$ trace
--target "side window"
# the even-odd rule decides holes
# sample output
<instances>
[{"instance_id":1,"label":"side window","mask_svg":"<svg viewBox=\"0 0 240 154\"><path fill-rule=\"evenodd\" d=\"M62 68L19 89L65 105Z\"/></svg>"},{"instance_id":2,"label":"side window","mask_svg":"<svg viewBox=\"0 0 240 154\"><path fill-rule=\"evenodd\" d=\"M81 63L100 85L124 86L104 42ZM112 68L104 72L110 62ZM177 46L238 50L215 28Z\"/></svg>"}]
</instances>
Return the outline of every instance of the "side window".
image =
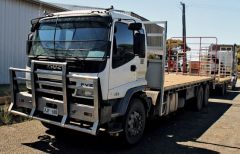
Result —
<instances>
[{"instance_id":1,"label":"side window","mask_svg":"<svg viewBox=\"0 0 240 154\"><path fill-rule=\"evenodd\" d=\"M134 32L134 53L138 55L140 59L141 58L145 58L145 51L146 53L145 48L145 34L143 29L139 30Z\"/></svg>"},{"instance_id":2,"label":"side window","mask_svg":"<svg viewBox=\"0 0 240 154\"><path fill-rule=\"evenodd\" d=\"M128 29L128 25L124 23L118 22L116 22L115 25L115 32L113 42L113 53L112 58L113 56L112 63L112 68L116 68L125 64L134 58L133 43L133 31Z\"/></svg>"}]
</instances>

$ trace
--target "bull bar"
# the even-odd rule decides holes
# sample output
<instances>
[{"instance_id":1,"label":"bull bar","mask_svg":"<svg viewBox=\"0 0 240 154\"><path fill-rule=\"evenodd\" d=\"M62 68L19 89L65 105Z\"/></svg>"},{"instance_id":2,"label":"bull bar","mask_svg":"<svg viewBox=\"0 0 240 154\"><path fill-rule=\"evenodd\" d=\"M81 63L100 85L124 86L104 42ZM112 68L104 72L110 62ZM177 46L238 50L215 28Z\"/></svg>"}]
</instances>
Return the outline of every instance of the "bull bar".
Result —
<instances>
[{"instance_id":1,"label":"bull bar","mask_svg":"<svg viewBox=\"0 0 240 154\"><path fill-rule=\"evenodd\" d=\"M31 60L31 70L26 69L22 69L10 67L9 71L10 75L11 97L11 103L8 110L10 113L33 119L39 120L43 122L78 131L94 135L98 134L97 133L99 122L99 83L99 78L97 77L73 74L69 74L67 71L67 62L57 62L41 61ZM77 90L81 89L83 90L87 89L93 92L93 97L75 96L79 98L93 100L93 105L88 105L70 102L69 100L70 95L68 89L73 89ZM43 107L48 103L56 105L59 111L59 115L62 116L61 122L59 122L40 117L35 115L36 111L43 111ZM68 85L68 81L71 79L89 80L93 81L93 87L86 87L74 85ZM31 87L32 95L27 92L19 92L17 80L19 80L27 82L31 82ZM38 65L50 65L55 65L61 67L62 71L61 72L47 71L49 72L43 71L37 68ZM83 127L66 122L68 118L73 118L82 121L90 122L93 124L89 127ZM38 78L40 74L44 74L50 76L55 76L61 78L62 83L49 81L43 81ZM43 97L39 97L37 93L45 93L57 95L62 96L63 100L57 100L49 98ZM37 84L47 85L49 86L62 88L62 91L51 90L47 89L41 89ZM21 77L17 77L16 72L30 73L31 79ZM19 107L27 108L31 110L29 113L30 114L15 110Z\"/></svg>"}]
</instances>

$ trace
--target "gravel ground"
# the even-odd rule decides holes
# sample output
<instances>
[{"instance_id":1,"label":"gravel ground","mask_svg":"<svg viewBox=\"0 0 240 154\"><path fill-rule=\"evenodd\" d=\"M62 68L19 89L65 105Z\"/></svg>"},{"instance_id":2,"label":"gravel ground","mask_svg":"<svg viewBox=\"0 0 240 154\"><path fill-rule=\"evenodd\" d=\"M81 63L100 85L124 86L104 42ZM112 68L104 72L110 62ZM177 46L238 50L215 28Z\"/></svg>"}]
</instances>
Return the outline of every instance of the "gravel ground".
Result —
<instances>
[{"instance_id":1,"label":"gravel ground","mask_svg":"<svg viewBox=\"0 0 240 154\"><path fill-rule=\"evenodd\" d=\"M42 126L40 122L34 120L8 126L4 126L0 127L0 153L105 153L109 152L120 153L240 153L240 82L238 82L238 88L234 91L228 91L228 95L224 97L215 97L211 98L208 108L204 108L201 112L194 112L188 109L181 110L170 116L155 120L147 124L146 131L142 141L138 145L131 147L124 146L122 142L116 138L110 137L104 133L97 137L79 133L74 131L64 130L56 135L53 131L48 130Z\"/></svg>"}]
</instances>

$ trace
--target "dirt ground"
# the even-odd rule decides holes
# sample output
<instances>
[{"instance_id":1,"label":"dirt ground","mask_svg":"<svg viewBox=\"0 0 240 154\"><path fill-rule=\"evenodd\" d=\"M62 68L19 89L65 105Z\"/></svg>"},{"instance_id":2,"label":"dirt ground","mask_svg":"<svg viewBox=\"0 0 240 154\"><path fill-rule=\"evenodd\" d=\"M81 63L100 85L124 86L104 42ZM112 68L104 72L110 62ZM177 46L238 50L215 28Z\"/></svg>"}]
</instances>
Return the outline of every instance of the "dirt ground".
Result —
<instances>
[{"instance_id":1,"label":"dirt ground","mask_svg":"<svg viewBox=\"0 0 240 154\"><path fill-rule=\"evenodd\" d=\"M179 111L173 115L152 121L147 126L146 131L142 141L138 145L131 147L124 146L122 142L116 138L110 137L104 133L97 137L78 133L73 131L65 130L61 133L57 135L43 127L40 122L34 120L8 126L4 126L0 127L0 153L106 153L110 152L119 153L240 153L240 82L238 82L238 88L234 91L228 91L227 95L223 97L212 97L208 107L199 112L194 112L187 108Z\"/></svg>"}]
</instances>

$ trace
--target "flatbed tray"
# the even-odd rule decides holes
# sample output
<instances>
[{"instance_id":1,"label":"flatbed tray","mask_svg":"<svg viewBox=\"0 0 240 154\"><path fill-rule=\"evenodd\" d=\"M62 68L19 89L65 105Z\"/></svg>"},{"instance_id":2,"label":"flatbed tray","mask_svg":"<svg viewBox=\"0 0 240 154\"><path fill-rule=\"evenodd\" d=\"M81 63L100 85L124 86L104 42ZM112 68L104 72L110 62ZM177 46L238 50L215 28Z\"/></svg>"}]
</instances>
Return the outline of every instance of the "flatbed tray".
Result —
<instances>
[{"instance_id":1,"label":"flatbed tray","mask_svg":"<svg viewBox=\"0 0 240 154\"><path fill-rule=\"evenodd\" d=\"M168 90L180 88L193 85L195 84L204 82L213 80L215 78L208 76L197 76L189 75L177 74L169 73L171 74L165 73L164 90Z\"/></svg>"},{"instance_id":2,"label":"flatbed tray","mask_svg":"<svg viewBox=\"0 0 240 154\"><path fill-rule=\"evenodd\" d=\"M216 77L215 81L220 84L226 82L230 82L231 81L231 77L229 76L227 77L219 77L221 78L217 77Z\"/></svg>"}]
</instances>

